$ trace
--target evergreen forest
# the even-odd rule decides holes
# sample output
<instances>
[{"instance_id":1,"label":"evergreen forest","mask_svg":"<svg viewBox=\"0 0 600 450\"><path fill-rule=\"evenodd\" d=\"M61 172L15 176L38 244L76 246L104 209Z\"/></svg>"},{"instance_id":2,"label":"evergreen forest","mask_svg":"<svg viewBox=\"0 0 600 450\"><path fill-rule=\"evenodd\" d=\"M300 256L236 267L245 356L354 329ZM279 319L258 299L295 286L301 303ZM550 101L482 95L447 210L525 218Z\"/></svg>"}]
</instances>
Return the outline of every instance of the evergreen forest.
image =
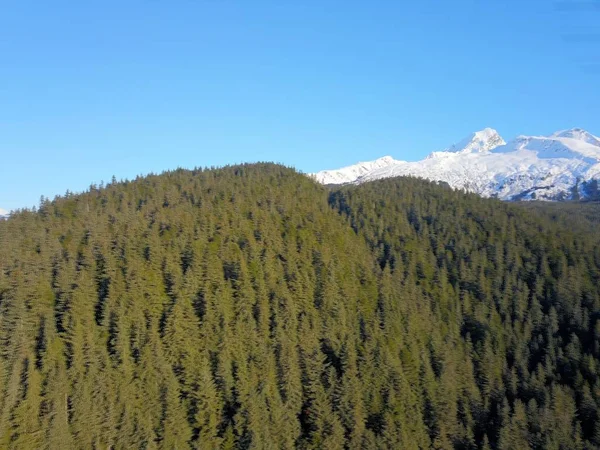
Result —
<instances>
[{"instance_id":1,"label":"evergreen forest","mask_svg":"<svg viewBox=\"0 0 600 450\"><path fill-rule=\"evenodd\" d=\"M415 178L393 178L356 186L324 187L292 169L267 162L208 169L178 170L90 187L86 192L42 200L37 208L20 210L0 224L0 449L461 449L468 450L506 449L600 450L600 205L596 203L504 203Z\"/></svg>"}]
</instances>

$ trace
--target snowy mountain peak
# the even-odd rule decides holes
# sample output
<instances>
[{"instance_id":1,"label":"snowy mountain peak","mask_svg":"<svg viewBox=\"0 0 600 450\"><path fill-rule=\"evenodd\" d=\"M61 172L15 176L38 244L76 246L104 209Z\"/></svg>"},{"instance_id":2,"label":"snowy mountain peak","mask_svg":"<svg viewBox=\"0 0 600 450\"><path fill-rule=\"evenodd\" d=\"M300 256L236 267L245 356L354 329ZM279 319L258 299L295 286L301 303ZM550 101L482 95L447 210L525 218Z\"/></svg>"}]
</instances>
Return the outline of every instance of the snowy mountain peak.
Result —
<instances>
[{"instance_id":1,"label":"snowy mountain peak","mask_svg":"<svg viewBox=\"0 0 600 450\"><path fill-rule=\"evenodd\" d=\"M462 141L440 152L433 152L424 160L412 162L396 160L389 156L335 170L323 171L310 176L324 184L358 184L378 179L400 176L412 176L448 183L451 187L477 193L485 197L495 197L505 200L562 200L583 198L590 199L600 199L600 139L584 130L577 128L557 132L549 136L519 136L507 144L494 129L488 128L472 134Z\"/></svg>"},{"instance_id":2,"label":"snowy mountain peak","mask_svg":"<svg viewBox=\"0 0 600 450\"><path fill-rule=\"evenodd\" d=\"M378 158L378 159L374 161L374 163L381 164L389 164L395 162L394 158L390 156L383 156L385 157Z\"/></svg>"},{"instance_id":3,"label":"snowy mountain peak","mask_svg":"<svg viewBox=\"0 0 600 450\"><path fill-rule=\"evenodd\" d=\"M324 184L342 184L354 182L356 180L360 177L372 171L396 164L398 161L394 160L391 156L385 156L373 161L367 162L362 162L336 170L325 170L311 175L317 182Z\"/></svg>"},{"instance_id":4,"label":"snowy mountain peak","mask_svg":"<svg viewBox=\"0 0 600 450\"><path fill-rule=\"evenodd\" d=\"M490 128L486 128L477 132L473 133L458 143L445 150L446 152L459 153L475 153L487 152L506 143L496 130Z\"/></svg>"},{"instance_id":5,"label":"snowy mountain peak","mask_svg":"<svg viewBox=\"0 0 600 450\"><path fill-rule=\"evenodd\" d=\"M596 137L583 129L577 128L560 131L547 136L519 136L515 139L507 144L498 147L493 150L494 153L509 153L517 151L527 151L534 152L539 159L552 159L557 158L581 160L593 164L600 162L600 140Z\"/></svg>"},{"instance_id":6,"label":"snowy mountain peak","mask_svg":"<svg viewBox=\"0 0 600 450\"><path fill-rule=\"evenodd\" d=\"M496 130L488 127L474 133L473 134L473 140L485 143L489 145L494 145L499 142L505 142Z\"/></svg>"},{"instance_id":7,"label":"snowy mountain peak","mask_svg":"<svg viewBox=\"0 0 600 450\"><path fill-rule=\"evenodd\" d=\"M583 129L579 128L573 128L571 129L565 130L554 133L551 137L556 138L565 138L574 139L586 142L593 145L600 147L600 139Z\"/></svg>"}]
</instances>

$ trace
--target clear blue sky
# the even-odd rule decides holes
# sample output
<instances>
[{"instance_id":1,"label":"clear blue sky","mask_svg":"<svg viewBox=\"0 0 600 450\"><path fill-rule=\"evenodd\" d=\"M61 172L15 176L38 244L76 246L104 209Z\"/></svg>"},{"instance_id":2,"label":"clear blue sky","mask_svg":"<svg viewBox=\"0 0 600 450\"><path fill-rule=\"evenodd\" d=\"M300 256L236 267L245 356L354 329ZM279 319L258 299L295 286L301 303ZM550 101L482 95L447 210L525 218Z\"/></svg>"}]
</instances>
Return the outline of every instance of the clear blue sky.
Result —
<instances>
[{"instance_id":1,"label":"clear blue sky","mask_svg":"<svg viewBox=\"0 0 600 450\"><path fill-rule=\"evenodd\" d=\"M600 4L595 0L573 3L533 0L412 1L204 0L48 1L10 0L3 2L0 17L0 208L8 209L37 204L40 197L85 189L92 183L168 169L261 160L279 161L307 172L336 167L388 155L413 161L440 149L483 127L495 127L507 140L518 134L543 134L576 126L600 134Z\"/></svg>"}]
</instances>

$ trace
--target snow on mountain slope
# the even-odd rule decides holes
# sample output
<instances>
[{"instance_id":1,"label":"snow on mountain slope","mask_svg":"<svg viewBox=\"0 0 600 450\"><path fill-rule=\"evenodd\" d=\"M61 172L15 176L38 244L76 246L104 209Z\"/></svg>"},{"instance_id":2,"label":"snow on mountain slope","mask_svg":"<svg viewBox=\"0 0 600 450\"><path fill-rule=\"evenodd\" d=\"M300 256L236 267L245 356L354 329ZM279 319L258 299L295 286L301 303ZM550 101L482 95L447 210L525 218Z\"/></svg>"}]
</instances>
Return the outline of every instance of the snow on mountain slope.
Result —
<instances>
[{"instance_id":1,"label":"snow on mountain slope","mask_svg":"<svg viewBox=\"0 0 600 450\"><path fill-rule=\"evenodd\" d=\"M535 151L538 157L546 159L553 158L582 159L591 164L600 159L600 141L594 142L595 137L588 133L587 136L581 135L581 138L574 137L567 132L557 133L547 137L520 136L510 143L495 149L496 152L502 152L506 153L524 149Z\"/></svg>"},{"instance_id":2,"label":"snow on mountain slope","mask_svg":"<svg viewBox=\"0 0 600 450\"><path fill-rule=\"evenodd\" d=\"M2 208L0 208L0 220L4 220L8 218L9 216L9 211L6 210Z\"/></svg>"},{"instance_id":3,"label":"snow on mountain slope","mask_svg":"<svg viewBox=\"0 0 600 450\"><path fill-rule=\"evenodd\" d=\"M588 132L582 129L578 128L572 128L574 129L560 131L552 135L552 137L559 138L570 138L585 142L596 146L600 147L600 141L597 137L592 135Z\"/></svg>"},{"instance_id":4,"label":"snow on mountain slope","mask_svg":"<svg viewBox=\"0 0 600 450\"><path fill-rule=\"evenodd\" d=\"M471 135L460 142L449 147L445 152L464 153L483 152L487 152L500 145L504 145L505 142L495 129L486 128L485 129L471 134Z\"/></svg>"},{"instance_id":5,"label":"snow on mountain slope","mask_svg":"<svg viewBox=\"0 0 600 450\"><path fill-rule=\"evenodd\" d=\"M455 188L477 193L486 197L496 197L506 200L529 199L559 200L590 197L588 186L593 180L600 179L600 139L581 129L564 130L549 136L521 136L506 144L495 130L487 128L450 147L444 151L431 153L426 159L415 162L400 161L387 157L384 164L364 163L335 171L322 171L314 177L323 184L360 183L397 176L414 176L436 181L443 181ZM342 182L338 181L341 171L345 176ZM356 170L359 165L364 170Z\"/></svg>"},{"instance_id":6,"label":"snow on mountain slope","mask_svg":"<svg viewBox=\"0 0 600 450\"><path fill-rule=\"evenodd\" d=\"M362 162L336 170L325 170L312 175L319 183L326 184L342 184L351 183L355 181L359 178L375 170L384 168L396 162L391 156L385 156L374 161L368 162Z\"/></svg>"}]
</instances>

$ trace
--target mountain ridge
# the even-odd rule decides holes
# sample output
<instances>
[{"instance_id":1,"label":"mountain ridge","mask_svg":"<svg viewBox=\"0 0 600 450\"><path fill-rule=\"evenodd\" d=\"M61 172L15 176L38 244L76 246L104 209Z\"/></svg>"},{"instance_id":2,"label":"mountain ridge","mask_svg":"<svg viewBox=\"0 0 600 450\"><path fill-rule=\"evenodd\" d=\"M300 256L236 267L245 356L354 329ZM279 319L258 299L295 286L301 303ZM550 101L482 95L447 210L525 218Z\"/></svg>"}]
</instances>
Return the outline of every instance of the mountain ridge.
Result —
<instances>
[{"instance_id":1,"label":"mountain ridge","mask_svg":"<svg viewBox=\"0 0 600 450\"><path fill-rule=\"evenodd\" d=\"M321 184L359 184L378 179L399 176L411 176L448 183L451 187L476 193L484 197L493 197L505 200L589 200L598 197L597 181L600 177L600 139L579 127L560 131L547 136L519 136L507 143L493 128L485 128L452 145L441 151L434 151L422 160L412 162L386 157L373 161L365 162L335 170L325 170L310 175Z\"/></svg>"}]
</instances>

